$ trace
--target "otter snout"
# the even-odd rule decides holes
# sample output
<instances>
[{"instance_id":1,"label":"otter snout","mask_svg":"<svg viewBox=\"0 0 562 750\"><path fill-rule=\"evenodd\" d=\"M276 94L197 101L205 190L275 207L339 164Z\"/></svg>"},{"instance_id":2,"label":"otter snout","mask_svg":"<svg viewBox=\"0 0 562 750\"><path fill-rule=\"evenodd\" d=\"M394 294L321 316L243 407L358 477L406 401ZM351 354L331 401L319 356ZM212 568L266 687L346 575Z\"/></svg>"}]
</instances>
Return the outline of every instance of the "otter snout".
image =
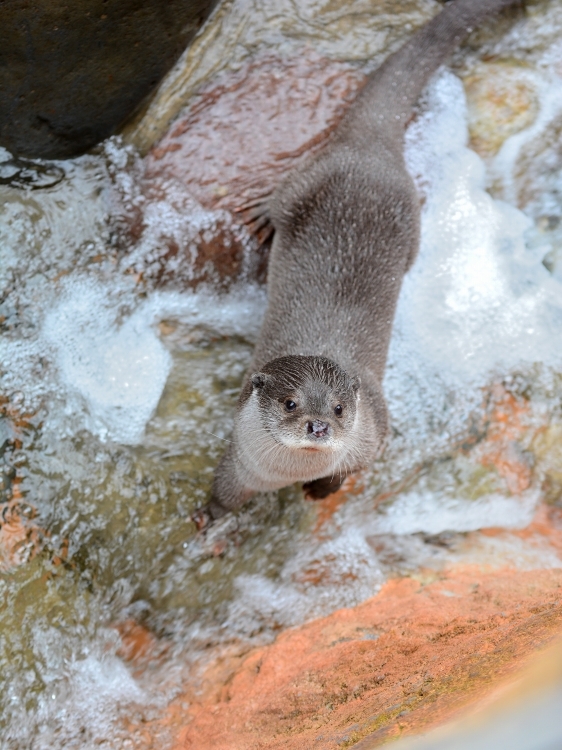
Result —
<instances>
[{"instance_id":1,"label":"otter snout","mask_svg":"<svg viewBox=\"0 0 562 750\"><path fill-rule=\"evenodd\" d=\"M307 434L316 438L326 437L330 434L331 428L330 424L319 420L312 421L308 421L306 424Z\"/></svg>"}]
</instances>

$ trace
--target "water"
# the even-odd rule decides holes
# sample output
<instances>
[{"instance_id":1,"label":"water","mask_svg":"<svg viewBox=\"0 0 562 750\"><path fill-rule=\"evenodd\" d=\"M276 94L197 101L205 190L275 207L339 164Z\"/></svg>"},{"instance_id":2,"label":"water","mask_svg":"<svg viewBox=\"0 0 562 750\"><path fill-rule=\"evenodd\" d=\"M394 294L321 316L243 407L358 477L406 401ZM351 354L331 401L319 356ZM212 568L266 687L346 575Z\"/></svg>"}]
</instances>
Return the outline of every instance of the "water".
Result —
<instances>
[{"instance_id":1,"label":"water","mask_svg":"<svg viewBox=\"0 0 562 750\"><path fill-rule=\"evenodd\" d=\"M1 152L6 174L17 175L17 184L0 184L0 499L2 503L0 609L1 722L6 748L150 747L142 723L159 716L210 645L235 641L264 642L281 629L372 596L389 576L464 562L529 568L561 566L557 553L512 536L488 537L477 532L485 526L521 529L530 523L540 501L561 502L559 446L562 389L560 225L562 164L550 139L560 114L554 105L562 71L557 44L532 15L534 37L508 35L503 43L514 58L525 45L542 107L533 125L511 136L487 163L468 148L467 109L460 79L445 71L434 81L408 134L408 163L424 197L422 248L401 294L385 383L393 430L384 458L352 486L346 504L305 504L297 487L260 497L216 525L205 538L197 537L188 515L207 498L214 468L229 436L238 390L265 307L265 290L252 280L252 244L225 211L203 209L181 184L171 183L157 196L143 190L143 163L133 149L114 138L93 154L26 173ZM220 229L240 243L242 258L238 280L229 286L211 275L201 284L193 266L198 241ZM126 656L130 623L142 628L151 645L146 659ZM531 153L550 165L545 175L521 169ZM349 16L327 32L345 38ZM295 34L276 26L280 49ZM130 229L137 216L144 222L140 236ZM170 237L182 252L168 253Z\"/></svg>"}]
</instances>

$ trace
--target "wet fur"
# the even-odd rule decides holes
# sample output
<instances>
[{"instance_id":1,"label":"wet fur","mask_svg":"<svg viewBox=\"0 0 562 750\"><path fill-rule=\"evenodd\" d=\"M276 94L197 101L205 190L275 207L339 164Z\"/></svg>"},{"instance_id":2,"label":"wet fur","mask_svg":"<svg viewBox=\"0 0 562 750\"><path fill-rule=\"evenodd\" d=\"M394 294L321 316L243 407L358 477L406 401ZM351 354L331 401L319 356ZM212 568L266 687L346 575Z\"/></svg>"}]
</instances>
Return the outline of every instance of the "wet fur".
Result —
<instances>
[{"instance_id":1,"label":"wet fur","mask_svg":"<svg viewBox=\"0 0 562 750\"><path fill-rule=\"evenodd\" d=\"M232 442L216 470L212 496L206 512L214 518L242 505L253 493L303 481L313 497L321 497L338 488L346 475L370 464L382 447L387 428L387 413L382 391L382 385L394 314L403 277L417 255L420 231L419 197L403 160L403 133L417 99L433 73L462 40L484 18L514 3L510 0L454 0L374 72L334 134L326 149L289 175L277 189L265 208L275 231L268 268L268 304L263 326L240 398ZM347 431L342 452L336 456L312 456L285 448L272 437L269 406L260 402L259 389L252 384L251 374L266 371L272 360L279 360L271 370L272 377L292 378L301 388L306 377L302 369L304 356L338 363L350 379L360 378L354 425ZM329 377L321 366L316 376L321 380Z\"/></svg>"}]
</instances>

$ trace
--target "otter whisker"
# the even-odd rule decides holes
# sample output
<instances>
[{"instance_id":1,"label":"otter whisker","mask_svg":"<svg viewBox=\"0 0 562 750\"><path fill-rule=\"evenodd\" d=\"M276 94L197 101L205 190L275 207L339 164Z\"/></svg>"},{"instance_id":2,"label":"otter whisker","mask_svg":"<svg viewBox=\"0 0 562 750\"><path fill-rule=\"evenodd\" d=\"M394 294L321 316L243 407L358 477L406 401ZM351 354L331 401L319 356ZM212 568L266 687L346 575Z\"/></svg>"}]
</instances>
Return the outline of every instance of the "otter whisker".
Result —
<instances>
[{"instance_id":1,"label":"otter whisker","mask_svg":"<svg viewBox=\"0 0 562 750\"><path fill-rule=\"evenodd\" d=\"M207 430L204 430L206 433L211 435L217 438L226 442L233 443L235 442L227 439L217 435Z\"/></svg>"}]
</instances>

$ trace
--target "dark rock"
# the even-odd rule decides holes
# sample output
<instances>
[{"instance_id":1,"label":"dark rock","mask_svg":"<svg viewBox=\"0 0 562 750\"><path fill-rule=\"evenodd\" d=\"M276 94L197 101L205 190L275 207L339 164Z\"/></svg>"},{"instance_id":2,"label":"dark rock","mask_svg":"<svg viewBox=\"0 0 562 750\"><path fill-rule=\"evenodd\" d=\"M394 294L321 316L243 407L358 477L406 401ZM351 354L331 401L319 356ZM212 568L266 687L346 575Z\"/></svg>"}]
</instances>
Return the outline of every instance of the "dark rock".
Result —
<instances>
[{"instance_id":1,"label":"dark rock","mask_svg":"<svg viewBox=\"0 0 562 750\"><path fill-rule=\"evenodd\" d=\"M154 88L178 58L208 15L217 0L72 0L7 0L0 4L0 144L18 156L53 158L64 158L80 154L114 132Z\"/></svg>"}]
</instances>

